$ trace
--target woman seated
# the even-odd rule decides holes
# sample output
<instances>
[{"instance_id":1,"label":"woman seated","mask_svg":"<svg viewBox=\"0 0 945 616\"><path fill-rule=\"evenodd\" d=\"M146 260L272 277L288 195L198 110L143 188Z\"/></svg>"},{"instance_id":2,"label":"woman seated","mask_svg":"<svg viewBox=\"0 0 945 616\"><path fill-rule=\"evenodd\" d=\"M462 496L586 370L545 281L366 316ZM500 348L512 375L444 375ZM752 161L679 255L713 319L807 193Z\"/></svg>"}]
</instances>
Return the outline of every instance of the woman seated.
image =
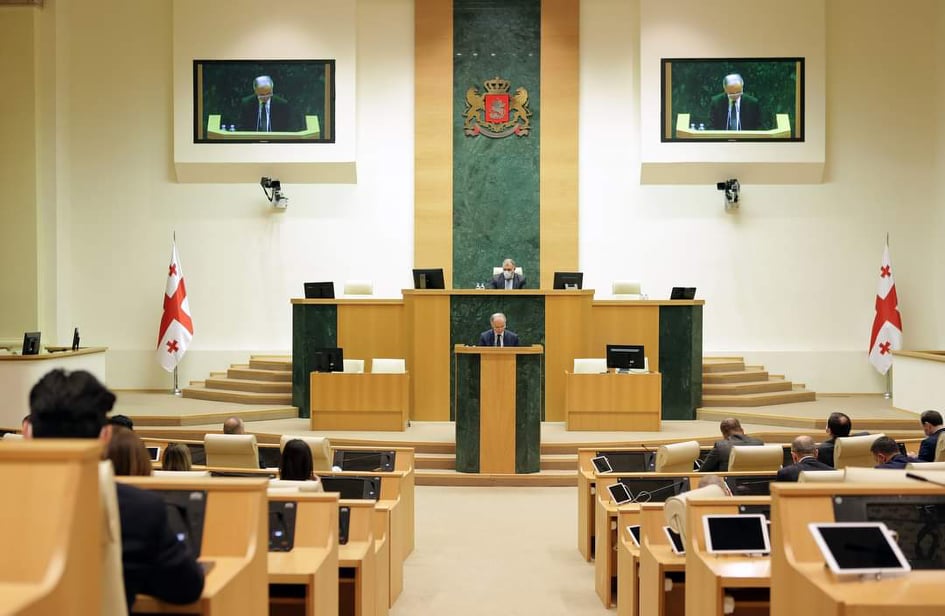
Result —
<instances>
[{"instance_id":1,"label":"woman seated","mask_svg":"<svg viewBox=\"0 0 945 616\"><path fill-rule=\"evenodd\" d=\"M152 472L152 465L150 456L144 443L136 433L126 428L115 425L112 429L112 435L107 447L106 457L113 462L115 476L150 476Z\"/></svg>"},{"instance_id":2,"label":"woman seated","mask_svg":"<svg viewBox=\"0 0 945 616\"><path fill-rule=\"evenodd\" d=\"M313 470L313 458L311 450L307 443L300 439L292 439L286 443L282 451L279 469L280 473L279 477L281 481L311 481L320 482Z\"/></svg>"},{"instance_id":3,"label":"woman seated","mask_svg":"<svg viewBox=\"0 0 945 616\"><path fill-rule=\"evenodd\" d=\"M192 460L189 447L181 443L169 443L165 449L162 458L162 470L169 471L190 471L192 466Z\"/></svg>"}]
</instances>

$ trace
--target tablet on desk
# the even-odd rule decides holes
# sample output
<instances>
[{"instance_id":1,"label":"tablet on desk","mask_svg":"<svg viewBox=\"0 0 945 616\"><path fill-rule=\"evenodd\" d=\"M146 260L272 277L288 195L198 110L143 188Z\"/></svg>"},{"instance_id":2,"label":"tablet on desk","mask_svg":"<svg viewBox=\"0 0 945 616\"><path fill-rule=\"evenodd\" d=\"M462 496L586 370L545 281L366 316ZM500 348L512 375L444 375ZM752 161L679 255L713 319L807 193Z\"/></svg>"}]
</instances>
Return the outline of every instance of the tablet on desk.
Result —
<instances>
[{"instance_id":1,"label":"tablet on desk","mask_svg":"<svg viewBox=\"0 0 945 616\"><path fill-rule=\"evenodd\" d=\"M640 525L630 525L626 527L626 528L630 537L632 541L635 546L640 547Z\"/></svg>"},{"instance_id":2,"label":"tablet on desk","mask_svg":"<svg viewBox=\"0 0 945 616\"><path fill-rule=\"evenodd\" d=\"M703 516L703 524L705 533L706 549L709 554L770 554L770 542L767 521L763 514L738 514L734 515L712 514Z\"/></svg>"},{"instance_id":3,"label":"tablet on desk","mask_svg":"<svg viewBox=\"0 0 945 616\"><path fill-rule=\"evenodd\" d=\"M592 462L595 468L598 473L609 473L613 470L611 465L607 457L602 455L592 458Z\"/></svg>"},{"instance_id":4,"label":"tablet on desk","mask_svg":"<svg viewBox=\"0 0 945 616\"><path fill-rule=\"evenodd\" d=\"M148 446L147 449L149 453L151 461L159 461L161 453L161 447L157 446Z\"/></svg>"},{"instance_id":5,"label":"tablet on desk","mask_svg":"<svg viewBox=\"0 0 945 616\"><path fill-rule=\"evenodd\" d=\"M673 530L668 526L664 526L663 530L669 540L672 551L678 555L685 555L685 549L681 535Z\"/></svg>"},{"instance_id":6,"label":"tablet on desk","mask_svg":"<svg viewBox=\"0 0 945 616\"><path fill-rule=\"evenodd\" d=\"M631 502L633 501L633 497L626 485L620 482L618 482L607 487L615 504L620 505Z\"/></svg>"},{"instance_id":7,"label":"tablet on desk","mask_svg":"<svg viewBox=\"0 0 945 616\"><path fill-rule=\"evenodd\" d=\"M910 571L911 567L886 525L881 522L839 522L837 523L810 523L809 528L831 571L839 576L866 576L899 575Z\"/></svg>"}]
</instances>

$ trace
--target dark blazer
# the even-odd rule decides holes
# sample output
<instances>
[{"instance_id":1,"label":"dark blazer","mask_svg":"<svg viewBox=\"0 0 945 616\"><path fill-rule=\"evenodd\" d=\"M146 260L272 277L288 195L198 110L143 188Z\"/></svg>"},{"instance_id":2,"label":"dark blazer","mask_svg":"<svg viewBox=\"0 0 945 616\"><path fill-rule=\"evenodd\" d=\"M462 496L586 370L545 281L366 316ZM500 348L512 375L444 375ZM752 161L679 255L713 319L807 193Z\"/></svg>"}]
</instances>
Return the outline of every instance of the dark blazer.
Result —
<instances>
[{"instance_id":1,"label":"dark blazer","mask_svg":"<svg viewBox=\"0 0 945 616\"><path fill-rule=\"evenodd\" d=\"M818 451L817 456L818 461L833 468L834 466L834 459L835 437L832 437L820 443L817 447Z\"/></svg>"},{"instance_id":2,"label":"dark blazer","mask_svg":"<svg viewBox=\"0 0 945 616\"><path fill-rule=\"evenodd\" d=\"M938 440L942 435L945 430L944 426L932 434L927 437L921 442L918 454L917 456L920 461L927 462L933 462L935 457L935 452Z\"/></svg>"},{"instance_id":3,"label":"dark blazer","mask_svg":"<svg viewBox=\"0 0 945 616\"><path fill-rule=\"evenodd\" d=\"M742 434L737 433L731 434L728 438L716 442L700 468L700 472L724 472L728 470L729 455L732 446L753 445L762 445L765 443L760 439Z\"/></svg>"},{"instance_id":4,"label":"dark blazer","mask_svg":"<svg viewBox=\"0 0 945 616\"><path fill-rule=\"evenodd\" d=\"M739 105L739 111L742 130L758 130L762 128L760 106L757 98L743 93ZM710 121L709 128L715 130L725 130L728 117L729 100L727 94L723 93L712 97L709 111Z\"/></svg>"},{"instance_id":5,"label":"dark blazer","mask_svg":"<svg viewBox=\"0 0 945 616\"><path fill-rule=\"evenodd\" d=\"M127 604L130 612L137 593L148 594L168 603L187 604L199 599L204 586L203 568L196 562L186 545L178 540L168 525L165 502L159 495L149 491L118 483L116 487L121 529L123 572Z\"/></svg>"},{"instance_id":6,"label":"dark blazer","mask_svg":"<svg viewBox=\"0 0 945 616\"><path fill-rule=\"evenodd\" d=\"M498 289L505 289L505 280L504 275L501 273L494 276L488 284L489 288ZM517 273L513 273L512 282L512 289L521 289L526 287L526 280L524 276Z\"/></svg>"},{"instance_id":7,"label":"dark blazer","mask_svg":"<svg viewBox=\"0 0 945 616\"><path fill-rule=\"evenodd\" d=\"M898 454L885 463L876 465L875 468L880 469L904 469L907 464L919 461L919 460L910 456Z\"/></svg>"},{"instance_id":8,"label":"dark blazer","mask_svg":"<svg viewBox=\"0 0 945 616\"><path fill-rule=\"evenodd\" d=\"M794 464L783 467L777 473L776 481L791 482L797 482L801 471L835 470L831 467L810 456L803 458Z\"/></svg>"},{"instance_id":9,"label":"dark blazer","mask_svg":"<svg viewBox=\"0 0 945 616\"><path fill-rule=\"evenodd\" d=\"M490 329L481 333L478 344L478 346L495 346L495 335L494 330ZM519 340L517 334L506 329L503 334L503 346L508 347L515 347L519 345Z\"/></svg>"},{"instance_id":10,"label":"dark blazer","mask_svg":"<svg viewBox=\"0 0 945 616\"><path fill-rule=\"evenodd\" d=\"M301 115L296 113L286 99L274 95L270 100L269 111L270 131L295 131L302 130L304 126ZM241 106L241 116L240 123L237 128L242 131L256 131L259 109L258 99L254 94L243 99Z\"/></svg>"}]
</instances>

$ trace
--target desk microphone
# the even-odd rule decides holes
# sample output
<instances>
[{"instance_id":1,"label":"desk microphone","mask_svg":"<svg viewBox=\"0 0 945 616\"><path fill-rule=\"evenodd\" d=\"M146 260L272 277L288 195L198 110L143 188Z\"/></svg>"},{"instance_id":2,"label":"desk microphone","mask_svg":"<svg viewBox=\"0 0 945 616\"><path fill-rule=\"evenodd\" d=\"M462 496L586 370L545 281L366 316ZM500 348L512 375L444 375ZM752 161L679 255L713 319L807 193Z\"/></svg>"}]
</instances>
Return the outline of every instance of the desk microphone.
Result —
<instances>
[{"instance_id":1,"label":"desk microphone","mask_svg":"<svg viewBox=\"0 0 945 616\"><path fill-rule=\"evenodd\" d=\"M910 472L906 472L905 476L909 478L925 482L927 482L940 487L945 487L945 482L935 480Z\"/></svg>"}]
</instances>

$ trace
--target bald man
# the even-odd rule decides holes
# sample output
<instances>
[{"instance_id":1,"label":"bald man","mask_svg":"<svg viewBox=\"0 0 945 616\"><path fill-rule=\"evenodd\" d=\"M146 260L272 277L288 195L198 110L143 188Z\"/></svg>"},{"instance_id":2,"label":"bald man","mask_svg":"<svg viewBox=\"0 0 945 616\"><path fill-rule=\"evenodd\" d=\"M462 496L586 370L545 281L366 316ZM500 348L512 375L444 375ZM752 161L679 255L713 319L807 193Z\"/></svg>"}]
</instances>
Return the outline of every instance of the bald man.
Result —
<instances>
[{"instance_id":1,"label":"bald man","mask_svg":"<svg viewBox=\"0 0 945 616\"><path fill-rule=\"evenodd\" d=\"M816 444L812 437L804 435L795 438L792 443L791 450L791 456L794 464L783 467L778 471L776 481L797 482L801 471L811 471L834 470L832 467L818 460L818 452Z\"/></svg>"},{"instance_id":2,"label":"bald man","mask_svg":"<svg viewBox=\"0 0 945 616\"><path fill-rule=\"evenodd\" d=\"M491 329L482 332L477 346L515 347L519 345L518 335L511 331L506 329L506 316L502 313L495 313L490 318Z\"/></svg>"},{"instance_id":3,"label":"bald man","mask_svg":"<svg viewBox=\"0 0 945 616\"><path fill-rule=\"evenodd\" d=\"M244 421L240 418L235 416L231 416L224 421L223 428L223 434L235 434L240 435L245 434Z\"/></svg>"},{"instance_id":4,"label":"bald man","mask_svg":"<svg viewBox=\"0 0 945 616\"><path fill-rule=\"evenodd\" d=\"M238 130L245 131L266 132L297 131L304 129L301 115L294 112L286 99L274 93L274 81L269 75L260 75L253 80L253 94L243 98L241 105L241 122Z\"/></svg>"},{"instance_id":5,"label":"bald man","mask_svg":"<svg viewBox=\"0 0 945 616\"><path fill-rule=\"evenodd\" d=\"M744 80L740 74L732 73L722 79L723 93L713 96L710 102L709 114L710 118L709 127L714 130L725 130L736 131L761 129L761 109L757 98L744 93Z\"/></svg>"}]
</instances>

